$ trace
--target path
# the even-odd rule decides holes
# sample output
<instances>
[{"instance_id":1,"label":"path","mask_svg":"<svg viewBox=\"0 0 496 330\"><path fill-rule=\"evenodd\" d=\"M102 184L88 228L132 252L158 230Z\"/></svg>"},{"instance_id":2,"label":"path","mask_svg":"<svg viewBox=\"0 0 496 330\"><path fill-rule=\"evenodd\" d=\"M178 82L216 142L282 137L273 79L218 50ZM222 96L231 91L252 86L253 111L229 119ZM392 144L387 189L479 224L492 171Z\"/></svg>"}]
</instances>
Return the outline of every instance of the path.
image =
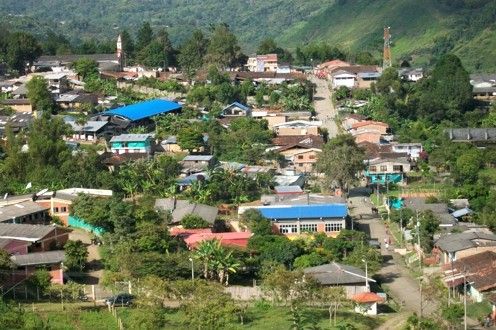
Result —
<instances>
[{"instance_id":1,"label":"path","mask_svg":"<svg viewBox=\"0 0 496 330\"><path fill-rule=\"evenodd\" d=\"M88 256L87 260L88 266L88 271L84 276L79 279L85 284L100 284L103 273L103 266L101 261L101 257L98 246L91 243L91 234L84 230L76 228L72 228L73 230L69 235L69 240L80 240L87 246L88 252Z\"/></svg>"},{"instance_id":2,"label":"path","mask_svg":"<svg viewBox=\"0 0 496 330\"><path fill-rule=\"evenodd\" d=\"M337 113L331 98L331 93L329 89L328 83L326 80L320 79L312 75L310 79L316 86L314 97L314 106L317 116L318 120L322 121L322 127L327 129L329 134L329 138L332 138L338 135L339 131L334 119L335 119Z\"/></svg>"}]
</instances>

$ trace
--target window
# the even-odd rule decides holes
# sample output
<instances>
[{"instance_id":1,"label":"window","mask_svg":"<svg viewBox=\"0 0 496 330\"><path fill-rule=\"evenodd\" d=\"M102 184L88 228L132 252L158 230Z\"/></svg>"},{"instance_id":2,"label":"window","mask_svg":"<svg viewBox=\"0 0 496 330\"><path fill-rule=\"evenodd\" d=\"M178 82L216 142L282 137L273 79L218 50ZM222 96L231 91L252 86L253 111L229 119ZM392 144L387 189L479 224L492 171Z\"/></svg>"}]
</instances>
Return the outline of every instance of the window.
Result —
<instances>
[{"instance_id":1,"label":"window","mask_svg":"<svg viewBox=\"0 0 496 330\"><path fill-rule=\"evenodd\" d=\"M303 232L317 232L317 224L301 224L300 227L300 231Z\"/></svg>"},{"instance_id":2,"label":"window","mask_svg":"<svg viewBox=\"0 0 496 330\"><path fill-rule=\"evenodd\" d=\"M342 223L325 223L325 232L337 232L341 231L342 227Z\"/></svg>"},{"instance_id":3,"label":"window","mask_svg":"<svg viewBox=\"0 0 496 330\"><path fill-rule=\"evenodd\" d=\"M280 233L286 234L289 233L297 233L297 225L295 224L283 224L279 226L279 229Z\"/></svg>"},{"instance_id":4,"label":"window","mask_svg":"<svg viewBox=\"0 0 496 330\"><path fill-rule=\"evenodd\" d=\"M54 213L58 213L59 212L59 208L58 207L54 207Z\"/></svg>"},{"instance_id":5,"label":"window","mask_svg":"<svg viewBox=\"0 0 496 330\"><path fill-rule=\"evenodd\" d=\"M300 159L304 159L304 156L303 155L299 155L298 158L298 159L302 160Z\"/></svg>"},{"instance_id":6,"label":"window","mask_svg":"<svg viewBox=\"0 0 496 330\"><path fill-rule=\"evenodd\" d=\"M403 166L401 165L393 165L393 171L396 172L402 172L403 170Z\"/></svg>"},{"instance_id":7,"label":"window","mask_svg":"<svg viewBox=\"0 0 496 330\"><path fill-rule=\"evenodd\" d=\"M369 171L372 172L377 172L377 167L375 166L369 166Z\"/></svg>"},{"instance_id":8,"label":"window","mask_svg":"<svg viewBox=\"0 0 496 330\"><path fill-rule=\"evenodd\" d=\"M388 168L387 169L387 165L381 165L380 167L380 171L383 172L387 172Z\"/></svg>"},{"instance_id":9,"label":"window","mask_svg":"<svg viewBox=\"0 0 496 330\"><path fill-rule=\"evenodd\" d=\"M67 213L67 208L65 207L61 207L61 212L65 213L66 211Z\"/></svg>"},{"instance_id":10,"label":"window","mask_svg":"<svg viewBox=\"0 0 496 330\"><path fill-rule=\"evenodd\" d=\"M300 166L298 167L303 167L305 165L302 163L297 164Z\"/></svg>"},{"instance_id":11,"label":"window","mask_svg":"<svg viewBox=\"0 0 496 330\"><path fill-rule=\"evenodd\" d=\"M309 155L309 159L313 159L312 160L316 158L316 156L314 155Z\"/></svg>"}]
</instances>

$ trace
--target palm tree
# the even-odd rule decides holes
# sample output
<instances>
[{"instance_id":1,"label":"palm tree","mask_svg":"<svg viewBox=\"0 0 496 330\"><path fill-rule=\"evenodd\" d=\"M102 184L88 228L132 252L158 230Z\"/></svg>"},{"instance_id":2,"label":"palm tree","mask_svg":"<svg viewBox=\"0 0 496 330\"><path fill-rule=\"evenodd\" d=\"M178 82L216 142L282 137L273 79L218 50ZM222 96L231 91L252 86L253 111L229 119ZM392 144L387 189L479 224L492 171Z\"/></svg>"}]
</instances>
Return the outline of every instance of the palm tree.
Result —
<instances>
[{"instance_id":1,"label":"palm tree","mask_svg":"<svg viewBox=\"0 0 496 330\"><path fill-rule=\"evenodd\" d=\"M207 279L213 279L215 274L216 275L220 283L227 285L229 284L229 274L236 272L240 265L236 259L232 254L232 251L228 250L222 246L220 240L208 240L200 243L195 252L195 258L199 259L203 263L204 269L204 277Z\"/></svg>"},{"instance_id":2,"label":"palm tree","mask_svg":"<svg viewBox=\"0 0 496 330\"><path fill-rule=\"evenodd\" d=\"M213 240L208 240L200 243L197 248L194 254L194 257L202 262L204 268L203 275L206 280L210 277L212 271L210 266L212 265L212 261L218 244L220 245L220 242Z\"/></svg>"}]
</instances>

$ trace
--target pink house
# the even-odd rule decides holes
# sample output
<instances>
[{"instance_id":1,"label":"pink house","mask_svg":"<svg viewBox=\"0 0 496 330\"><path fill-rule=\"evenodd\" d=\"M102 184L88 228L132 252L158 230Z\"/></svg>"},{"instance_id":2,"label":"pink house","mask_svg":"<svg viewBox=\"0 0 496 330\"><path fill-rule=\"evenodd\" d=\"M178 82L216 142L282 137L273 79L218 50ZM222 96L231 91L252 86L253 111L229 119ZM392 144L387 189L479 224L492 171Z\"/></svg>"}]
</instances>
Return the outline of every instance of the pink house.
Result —
<instances>
[{"instance_id":1,"label":"pink house","mask_svg":"<svg viewBox=\"0 0 496 330\"><path fill-rule=\"evenodd\" d=\"M17 283L32 275L38 268L48 269L50 274L52 283L63 284L63 262L66 254L61 250L56 251L40 252L21 255L17 255L11 256L12 262L17 266L17 270L13 272L12 277L9 282L13 283Z\"/></svg>"},{"instance_id":2,"label":"pink house","mask_svg":"<svg viewBox=\"0 0 496 330\"><path fill-rule=\"evenodd\" d=\"M28 252L28 247L32 244L29 242L13 239L6 239L0 238L0 249L2 249L8 252L9 254L14 255L18 255L27 254Z\"/></svg>"}]
</instances>

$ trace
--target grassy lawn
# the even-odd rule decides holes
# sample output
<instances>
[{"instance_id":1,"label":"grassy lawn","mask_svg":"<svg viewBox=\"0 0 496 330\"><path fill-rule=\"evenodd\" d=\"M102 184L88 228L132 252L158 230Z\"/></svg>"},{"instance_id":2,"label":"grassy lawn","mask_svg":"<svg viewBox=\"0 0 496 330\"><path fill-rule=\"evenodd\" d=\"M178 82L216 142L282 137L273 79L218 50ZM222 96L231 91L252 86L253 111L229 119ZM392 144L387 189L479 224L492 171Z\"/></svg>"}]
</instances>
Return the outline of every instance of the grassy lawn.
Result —
<instances>
[{"instance_id":1,"label":"grassy lawn","mask_svg":"<svg viewBox=\"0 0 496 330\"><path fill-rule=\"evenodd\" d=\"M243 324L231 324L227 329L242 329L263 330L268 329L279 330L277 329L285 330L290 329L292 325L292 320L289 311L289 307L249 307ZM343 311L344 312L338 313L338 324L348 324L352 325L357 329L374 329L385 320L381 317L374 318L360 315L350 311ZM330 329L334 329L329 322L329 317L327 309L313 308L309 308L302 312L302 318L305 328L309 328ZM184 313L180 310L174 309L167 312L167 328L182 330L192 329L184 323ZM122 319L125 328L128 320L132 319L139 310L133 309L121 309L118 313Z\"/></svg>"},{"instance_id":2,"label":"grassy lawn","mask_svg":"<svg viewBox=\"0 0 496 330\"><path fill-rule=\"evenodd\" d=\"M468 303L467 308L467 316L475 320L482 319L491 312L491 304L485 301L484 302L478 303Z\"/></svg>"},{"instance_id":3,"label":"grassy lawn","mask_svg":"<svg viewBox=\"0 0 496 330\"><path fill-rule=\"evenodd\" d=\"M27 304L23 306L26 312L26 321L28 328L30 324L37 325L36 320L42 319L45 325L48 325L50 329L65 330L73 329L90 330L100 329L107 330L118 328L117 323L113 316L109 313L106 307L102 306L95 306L91 303L76 303L64 304L64 308L59 303L37 303L31 305Z\"/></svg>"}]
</instances>

